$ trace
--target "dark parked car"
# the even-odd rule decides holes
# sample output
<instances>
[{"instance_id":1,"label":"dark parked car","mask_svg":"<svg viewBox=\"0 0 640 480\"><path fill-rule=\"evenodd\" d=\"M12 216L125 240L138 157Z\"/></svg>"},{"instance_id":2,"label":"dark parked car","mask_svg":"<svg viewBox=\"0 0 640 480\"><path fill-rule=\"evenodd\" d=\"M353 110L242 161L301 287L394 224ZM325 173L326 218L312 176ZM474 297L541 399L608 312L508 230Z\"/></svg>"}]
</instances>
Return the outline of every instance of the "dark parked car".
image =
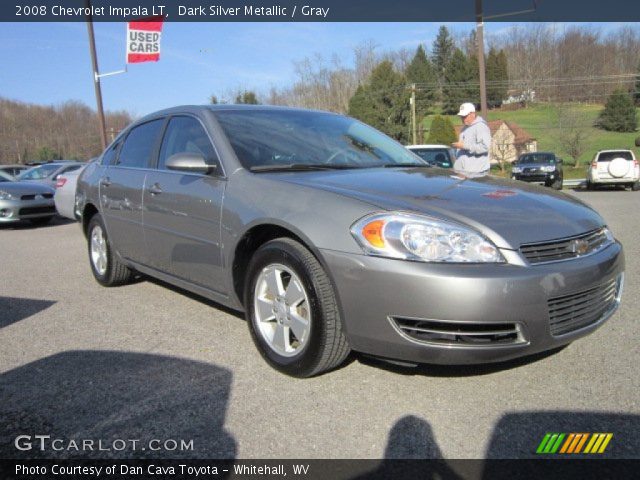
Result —
<instances>
[{"instance_id":1,"label":"dark parked car","mask_svg":"<svg viewBox=\"0 0 640 480\"><path fill-rule=\"evenodd\" d=\"M17 177L19 181L41 183L55 188L56 183L59 176L79 169L87 164L74 161L56 161L36 166L23 172Z\"/></svg>"},{"instance_id":2,"label":"dark parked car","mask_svg":"<svg viewBox=\"0 0 640 480\"><path fill-rule=\"evenodd\" d=\"M270 107L226 106L178 107L149 115L124 130L98 160L85 169L78 180L77 203L88 244L89 264L97 281L106 286L125 284L137 270L244 312L253 340L268 363L289 375L308 376L339 366L351 350L409 362L457 364L501 361L559 347L596 330L617 309L623 287L624 253L599 214L579 200L561 193L490 177L461 179L440 168L433 168L387 136L351 118L331 113Z\"/></svg>"},{"instance_id":3,"label":"dark parked car","mask_svg":"<svg viewBox=\"0 0 640 480\"><path fill-rule=\"evenodd\" d=\"M562 189L563 178L562 159L558 158L554 153L546 152L536 152L534 153L528 153L520 155L517 161L513 163L512 172L512 179L520 180L531 183L538 183L558 190Z\"/></svg>"},{"instance_id":4,"label":"dark parked car","mask_svg":"<svg viewBox=\"0 0 640 480\"><path fill-rule=\"evenodd\" d=\"M11 164L9 165L0 165L0 172L3 172L8 174L12 176L12 177L16 177L21 173L29 168L28 166L15 164Z\"/></svg>"},{"instance_id":5,"label":"dark parked car","mask_svg":"<svg viewBox=\"0 0 640 480\"><path fill-rule=\"evenodd\" d=\"M27 220L36 225L48 223L52 219L56 212L54 204L54 190L48 186L26 182L19 182L9 175L0 171L0 224L15 222L22 220Z\"/></svg>"}]
</instances>

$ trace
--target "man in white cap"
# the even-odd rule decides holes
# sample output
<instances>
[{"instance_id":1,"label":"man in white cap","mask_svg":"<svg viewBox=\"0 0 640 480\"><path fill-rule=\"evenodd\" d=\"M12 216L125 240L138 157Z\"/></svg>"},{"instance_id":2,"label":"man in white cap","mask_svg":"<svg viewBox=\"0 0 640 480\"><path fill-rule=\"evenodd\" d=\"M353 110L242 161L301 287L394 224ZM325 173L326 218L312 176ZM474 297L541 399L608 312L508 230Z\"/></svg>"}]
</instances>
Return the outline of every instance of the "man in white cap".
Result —
<instances>
[{"instance_id":1,"label":"man in white cap","mask_svg":"<svg viewBox=\"0 0 640 480\"><path fill-rule=\"evenodd\" d=\"M463 103L457 115L461 117L464 125L461 131L458 141L451 145L457 149L457 158L454 164L454 170L467 176L479 176L488 174L490 169L489 154L491 143L491 135L490 128L482 117L476 115L475 106L471 103Z\"/></svg>"}]
</instances>

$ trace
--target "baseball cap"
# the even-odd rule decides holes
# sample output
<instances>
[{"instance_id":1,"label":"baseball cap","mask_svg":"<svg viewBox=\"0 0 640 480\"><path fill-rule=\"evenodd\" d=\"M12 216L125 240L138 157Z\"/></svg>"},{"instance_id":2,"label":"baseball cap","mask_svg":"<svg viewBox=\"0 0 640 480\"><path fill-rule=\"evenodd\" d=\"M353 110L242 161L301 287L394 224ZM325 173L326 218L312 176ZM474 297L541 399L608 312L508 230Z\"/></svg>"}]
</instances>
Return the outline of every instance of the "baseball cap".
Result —
<instances>
[{"instance_id":1,"label":"baseball cap","mask_svg":"<svg viewBox=\"0 0 640 480\"><path fill-rule=\"evenodd\" d=\"M470 103L464 103L460 106L460 110L457 115L460 116L464 117L471 113L476 111L474 104Z\"/></svg>"}]
</instances>

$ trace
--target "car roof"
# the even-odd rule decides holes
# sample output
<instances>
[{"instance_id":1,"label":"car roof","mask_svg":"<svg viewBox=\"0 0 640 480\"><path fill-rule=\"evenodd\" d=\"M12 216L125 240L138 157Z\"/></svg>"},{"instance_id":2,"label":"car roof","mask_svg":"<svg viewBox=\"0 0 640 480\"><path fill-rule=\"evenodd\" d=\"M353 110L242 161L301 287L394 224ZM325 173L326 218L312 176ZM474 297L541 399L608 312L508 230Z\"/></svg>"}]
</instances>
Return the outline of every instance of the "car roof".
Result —
<instances>
[{"instance_id":1,"label":"car roof","mask_svg":"<svg viewBox=\"0 0 640 480\"><path fill-rule=\"evenodd\" d=\"M409 149L418 148L431 148L435 149L448 148L453 148L449 145L435 144L421 144L417 145L409 145L405 147Z\"/></svg>"},{"instance_id":2,"label":"car roof","mask_svg":"<svg viewBox=\"0 0 640 480\"><path fill-rule=\"evenodd\" d=\"M131 124L136 125L159 116L168 115L178 113L199 113L205 111L280 111L301 112L313 112L334 115L341 115L334 112L301 108L297 107L290 107L266 105L229 104L218 104L216 105L185 105L177 106L161 110L148 114Z\"/></svg>"},{"instance_id":3,"label":"car roof","mask_svg":"<svg viewBox=\"0 0 640 480\"><path fill-rule=\"evenodd\" d=\"M596 153L603 153L620 152L629 152L633 153L634 152L630 149L610 149L608 150L600 150Z\"/></svg>"}]
</instances>

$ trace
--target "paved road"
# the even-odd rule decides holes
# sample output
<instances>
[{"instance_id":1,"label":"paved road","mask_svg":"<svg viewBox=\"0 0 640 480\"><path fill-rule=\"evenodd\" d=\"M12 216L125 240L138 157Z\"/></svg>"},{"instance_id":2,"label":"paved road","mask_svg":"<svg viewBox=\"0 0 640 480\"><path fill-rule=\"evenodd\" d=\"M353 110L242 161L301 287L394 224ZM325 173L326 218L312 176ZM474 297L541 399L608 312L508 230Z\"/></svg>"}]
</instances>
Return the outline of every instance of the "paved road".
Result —
<instances>
[{"instance_id":1,"label":"paved road","mask_svg":"<svg viewBox=\"0 0 640 480\"><path fill-rule=\"evenodd\" d=\"M193 451L169 453L174 456L261 458L355 458L414 457L474 458L530 456L545 432L614 432L608 451L613 456L640 457L639 303L640 295L640 192L600 191L572 193L599 209L627 250L626 287L621 310L599 331L554 354L498 366L472 368L396 367L357 357L340 370L305 381L288 378L267 367L253 347L243 318L212 303L147 279L129 286L111 289L101 288L92 278L86 258L85 243L77 224L59 222L47 227L0 228L0 456L16 456L12 443L17 434L51 434L63 439L194 439ZM147 451L93 452L95 457L155 454ZM29 456L78 455L71 450L59 453L31 451Z\"/></svg>"}]
</instances>

